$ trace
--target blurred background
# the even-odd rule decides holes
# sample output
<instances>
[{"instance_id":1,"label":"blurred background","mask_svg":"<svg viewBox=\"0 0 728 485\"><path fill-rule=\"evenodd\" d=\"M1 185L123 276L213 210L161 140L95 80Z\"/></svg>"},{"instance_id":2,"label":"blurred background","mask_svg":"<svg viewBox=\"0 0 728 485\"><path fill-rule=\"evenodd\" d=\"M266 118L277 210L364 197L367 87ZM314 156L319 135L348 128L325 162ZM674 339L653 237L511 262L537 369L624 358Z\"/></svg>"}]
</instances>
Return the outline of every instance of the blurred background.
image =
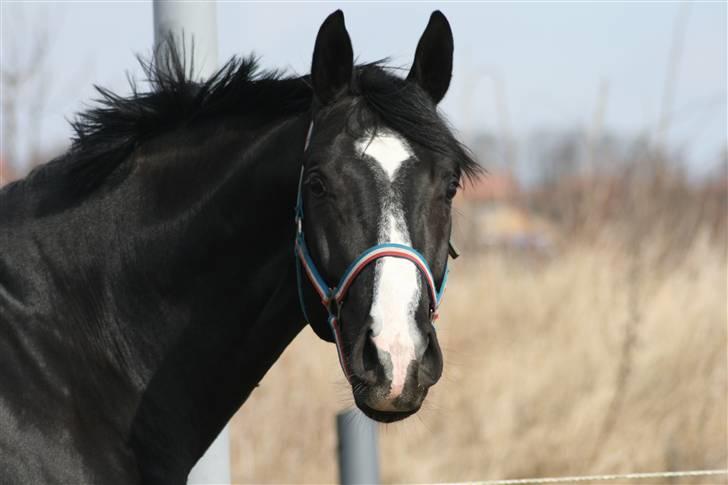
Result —
<instances>
[{"instance_id":1,"label":"blurred background","mask_svg":"<svg viewBox=\"0 0 728 485\"><path fill-rule=\"evenodd\" d=\"M327 14L341 7L360 63L389 57L391 65L408 68L431 10L441 8L451 21L456 44L454 77L441 110L489 174L467 185L456 200L454 239L464 255L454 263L438 329L445 356L445 374L415 418L379 428L382 478L386 482L431 482L600 473L727 468L727 307L728 130L726 108L727 32L726 3L422 3L218 3L219 60L256 52L263 66L306 75L317 29ZM40 3L0 2L1 115L0 186L68 149L71 130L66 120L92 102L93 83L128 94L127 76L142 79L135 55L149 56L153 45L152 3ZM334 413L354 404L331 345L321 342L307 327L293 343L231 423L233 481L263 483L319 483L337 481ZM679 483L717 483L714 478L685 480Z\"/></svg>"}]
</instances>

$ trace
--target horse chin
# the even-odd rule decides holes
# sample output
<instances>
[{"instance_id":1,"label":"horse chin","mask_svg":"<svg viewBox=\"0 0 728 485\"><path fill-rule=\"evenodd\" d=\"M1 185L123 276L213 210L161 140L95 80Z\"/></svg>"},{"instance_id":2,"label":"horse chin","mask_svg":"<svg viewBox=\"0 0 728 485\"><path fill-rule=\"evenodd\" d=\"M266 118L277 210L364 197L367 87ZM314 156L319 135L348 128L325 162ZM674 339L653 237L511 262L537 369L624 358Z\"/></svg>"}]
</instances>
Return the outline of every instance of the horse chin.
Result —
<instances>
[{"instance_id":1,"label":"horse chin","mask_svg":"<svg viewBox=\"0 0 728 485\"><path fill-rule=\"evenodd\" d=\"M354 392L354 400L358 408L368 417L376 421L384 423L390 423L402 420L414 414L419 410L424 399L427 393L426 392L419 396L415 396L409 395L410 399L404 398L397 399L393 402L381 399L377 387L362 386L358 388L358 392Z\"/></svg>"},{"instance_id":2,"label":"horse chin","mask_svg":"<svg viewBox=\"0 0 728 485\"><path fill-rule=\"evenodd\" d=\"M368 417L373 420L383 423L390 423L402 420L416 413L419 409L415 409L407 411L381 411L372 408L363 403L356 402L357 407Z\"/></svg>"}]
</instances>

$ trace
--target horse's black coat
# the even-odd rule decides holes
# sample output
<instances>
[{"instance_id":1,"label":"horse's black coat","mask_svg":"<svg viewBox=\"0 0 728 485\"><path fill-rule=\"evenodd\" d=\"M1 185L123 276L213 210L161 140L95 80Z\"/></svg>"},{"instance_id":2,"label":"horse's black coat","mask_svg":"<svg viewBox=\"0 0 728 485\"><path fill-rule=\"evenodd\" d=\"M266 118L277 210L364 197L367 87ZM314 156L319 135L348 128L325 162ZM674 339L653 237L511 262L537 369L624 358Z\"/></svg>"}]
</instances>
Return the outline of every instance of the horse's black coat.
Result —
<instances>
[{"instance_id":1,"label":"horse's black coat","mask_svg":"<svg viewBox=\"0 0 728 485\"><path fill-rule=\"evenodd\" d=\"M254 60L232 60L206 83L192 83L173 48L170 56L147 65L152 90L124 98L102 89L99 105L77 118L75 142L69 152L0 191L0 483L184 483L190 468L304 325L297 302L292 248L295 196L306 133L312 118L326 111L326 101L314 97L308 77L288 78L276 73L257 74ZM404 134L413 145L454 162L458 173L473 173L475 165L438 116L429 94L415 83L393 76L378 63L356 67L347 92L332 92L331 97L345 96L349 107L341 121L349 126L384 126ZM309 311L315 320L325 316L308 289ZM317 333L328 339L327 328L317 327ZM328 129L323 122L317 143Z\"/></svg>"}]
</instances>

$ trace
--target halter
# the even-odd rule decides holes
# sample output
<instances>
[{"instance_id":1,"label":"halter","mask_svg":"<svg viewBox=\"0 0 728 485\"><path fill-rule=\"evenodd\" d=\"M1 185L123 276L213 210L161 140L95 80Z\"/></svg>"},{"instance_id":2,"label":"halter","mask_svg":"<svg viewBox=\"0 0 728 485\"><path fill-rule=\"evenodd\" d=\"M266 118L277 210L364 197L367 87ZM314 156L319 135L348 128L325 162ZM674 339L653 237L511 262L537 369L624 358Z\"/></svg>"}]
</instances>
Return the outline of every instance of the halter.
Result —
<instances>
[{"instance_id":1,"label":"halter","mask_svg":"<svg viewBox=\"0 0 728 485\"><path fill-rule=\"evenodd\" d=\"M438 317L437 310L443 295L447 280L448 270L446 262L443 279L438 290L432 271L422 254L410 246L394 243L381 243L364 250L345 270L337 285L333 286L328 285L317 269L306 244L303 229L303 210L302 187L304 168L302 163L298 186L295 213L296 234L294 246L296 257L296 274L300 306L306 322L310 322L306 310L303 294L301 269L302 267L328 314L327 321L333 332L339 361L346 378L351 380L342 351L339 321L339 313L350 287L364 268L380 258L393 257L411 261L423 275L427 284L430 301L430 312L433 323ZM308 149L313 126L311 122L304 146L304 153ZM458 254L450 243L448 252L454 259Z\"/></svg>"}]
</instances>

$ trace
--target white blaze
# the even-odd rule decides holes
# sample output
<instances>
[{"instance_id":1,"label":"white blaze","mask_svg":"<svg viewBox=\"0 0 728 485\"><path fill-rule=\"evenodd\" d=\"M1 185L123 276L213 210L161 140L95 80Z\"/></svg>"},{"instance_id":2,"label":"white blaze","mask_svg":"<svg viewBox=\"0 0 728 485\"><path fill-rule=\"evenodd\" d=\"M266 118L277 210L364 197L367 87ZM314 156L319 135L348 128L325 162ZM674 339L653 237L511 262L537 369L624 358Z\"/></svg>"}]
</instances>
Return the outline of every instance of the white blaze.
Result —
<instances>
[{"instance_id":1,"label":"white blaze","mask_svg":"<svg viewBox=\"0 0 728 485\"><path fill-rule=\"evenodd\" d=\"M391 382L390 401L400 395L405 385L408 365L422 353L423 339L415 323L415 310L420 297L420 289L418 269L411 261L398 258L385 257L376 261L373 298L370 314L372 321L373 340L380 359ZM410 235L405 221L401 198L396 192L393 184L403 163L414 156L410 148L404 140L393 132L383 131L373 138L369 136L357 141L357 149L371 159L387 176L386 186L380 187L382 211L379 224L378 243L395 243L411 245ZM391 361L391 368L386 364Z\"/></svg>"}]
</instances>

